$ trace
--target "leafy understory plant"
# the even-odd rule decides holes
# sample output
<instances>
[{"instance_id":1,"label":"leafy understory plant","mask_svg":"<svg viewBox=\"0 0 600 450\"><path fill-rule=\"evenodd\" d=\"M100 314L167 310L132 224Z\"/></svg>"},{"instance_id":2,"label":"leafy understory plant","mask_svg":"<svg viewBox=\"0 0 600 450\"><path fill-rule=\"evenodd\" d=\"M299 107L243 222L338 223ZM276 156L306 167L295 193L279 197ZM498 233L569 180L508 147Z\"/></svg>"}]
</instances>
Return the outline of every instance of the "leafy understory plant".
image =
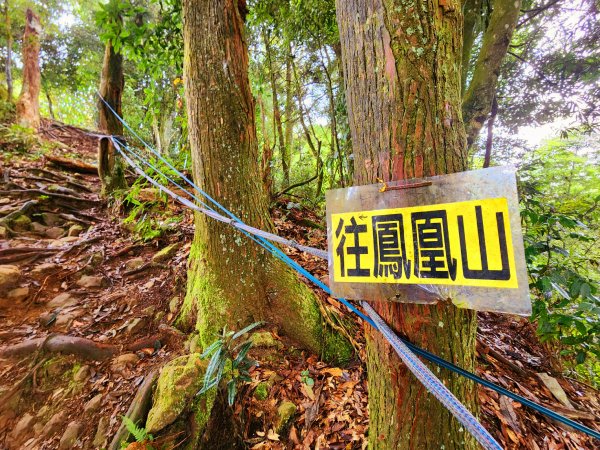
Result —
<instances>
[{"instance_id":1,"label":"leafy understory plant","mask_svg":"<svg viewBox=\"0 0 600 450\"><path fill-rule=\"evenodd\" d=\"M127 430L135 439L137 443L144 444L144 448L149 449L154 449L154 447L148 444L154 440L152 434L149 434L145 428L137 426L130 418L126 416L122 416L122 420ZM121 443L121 448L125 449L130 447L130 443L123 441Z\"/></svg>"},{"instance_id":2,"label":"leafy understory plant","mask_svg":"<svg viewBox=\"0 0 600 450\"><path fill-rule=\"evenodd\" d=\"M242 339L246 334L255 328L263 324L263 322L255 322L236 332L227 330L225 326L222 332L218 339L205 349L201 356L202 359L211 358L205 373L203 387L196 395L202 394L214 387L219 385L223 379L228 379L227 386L227 398L229 406L233 405L237 391L238 384L244 382L250 382L251 379L249 371L257 362L248 357L248 353L253 343L246 339Z\"/></svg>"}]
</instances>

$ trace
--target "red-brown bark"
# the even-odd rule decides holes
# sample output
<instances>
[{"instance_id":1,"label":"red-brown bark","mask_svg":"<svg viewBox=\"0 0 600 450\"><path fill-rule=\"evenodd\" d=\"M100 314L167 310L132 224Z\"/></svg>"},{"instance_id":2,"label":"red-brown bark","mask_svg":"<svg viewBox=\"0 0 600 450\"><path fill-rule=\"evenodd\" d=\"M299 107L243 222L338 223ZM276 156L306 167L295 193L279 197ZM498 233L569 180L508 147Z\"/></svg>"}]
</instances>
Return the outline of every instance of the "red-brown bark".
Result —
<instances>
[{"instance_id":1,"label":"red-brown bark","mask_svg":"<svg viewBox=\"0 0 600 450\"><path fill-rule=\"evenodd\" d=\"M38 130L40 123L39 97L41 85L40 60L40 35L42 28L40 22L39 17L35 15L31 9L27 9L25 30L23 38L23 79L22 90L16 106L17 120L23 125Z\"/></svg>"}]
</instances>

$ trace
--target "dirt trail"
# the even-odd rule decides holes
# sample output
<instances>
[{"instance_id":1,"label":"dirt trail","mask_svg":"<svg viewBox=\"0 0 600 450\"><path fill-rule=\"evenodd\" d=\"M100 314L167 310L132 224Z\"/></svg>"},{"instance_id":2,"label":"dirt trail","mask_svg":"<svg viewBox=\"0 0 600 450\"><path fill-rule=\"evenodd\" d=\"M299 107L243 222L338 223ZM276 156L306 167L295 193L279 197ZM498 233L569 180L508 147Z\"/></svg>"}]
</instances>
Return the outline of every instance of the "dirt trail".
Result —
<instances>
[{"instance_id":1,"label":"dirt trail","mask_svg":"<svg viewBox=\"0 0 600 450\"><path fill-rule=\"evenodd\" d=\"M0 449L107 448L121 424L121 420L146 377L173 358L189 352L194 342L173 326L185 293L186 263L193 234L192 215L170 202L168 214L182 216L177 225L149 243L140 242L122 223L122 211L98 199L99 179L89 170L96 160L96 140L77 128L45 121L40 137L53 142L52 158L3 152L0 168L0 443ZM279 358L258 348L250 353L260 363L252 372L252 382L243 388L233 412L241 423L240 438L246 448L364 448L368 431L367 386L363 365L359 361L347 368L330 367L270 330L269 346L277 348ZM533 327L526 319L481 313L478 341L478 373L489 380L600 430L598 392L583 384L552 373L551 355L536 339ZM483 423L506 448L553 449L595 448L591 438L572 432L482 387L479 391ZM284 200L272 211L279 234L304 244L323 248L327 243L317 215ZM292 249L287 252L323 280L327 279L327 263ZM185 432L167 427L158 438L169 448L185 439ZM352 323L353 319L347 310L342 310L334 300L319 292L324 312L332 310ZM356 321L350 336L360 358L364 358L363 326ZM281 435L276 432L282 404L294 410ZM79 167L65 167L63 160L80 162Z\"/></svg>"}]
</instances>

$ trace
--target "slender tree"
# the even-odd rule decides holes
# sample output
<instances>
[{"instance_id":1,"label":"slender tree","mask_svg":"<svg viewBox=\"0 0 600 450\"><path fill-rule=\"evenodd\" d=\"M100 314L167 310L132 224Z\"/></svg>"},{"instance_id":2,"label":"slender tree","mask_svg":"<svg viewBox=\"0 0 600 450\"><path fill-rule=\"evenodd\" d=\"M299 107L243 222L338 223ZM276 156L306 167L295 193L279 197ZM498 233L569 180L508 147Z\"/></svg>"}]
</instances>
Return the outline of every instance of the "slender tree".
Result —
<instances>
[{"instance_id":1,"label":"slender tree","mask_svg":"<svg viewBox=\"0 0 600 450\"><path fill-rule=\"evenodd\" d=\"M520 6L520 1L494 0L490 23L484 34L482 50L476 61L471 84L466 89L464 107L461 94L464 75L461 65L463 58L463 4L458 0L434 0L411 2L396 0L381 2L377 0L337 0L337 13L341 42L349 120L353 144L355 185L374 183L378 180L401 180L467 170L467 135L473 141L490 110L499 66L508 46ZM370 424L369 438L371 448L390 449L419 449L438 448L455 449L476 448L476 443L438 402L414 379L382 338L369 332L367 340ZM433 305L423 305L379 302L372 305L393 328L416 344L472 372L475 360L476 317L473 311L457 308L446 302ZM477 394L473 383L442 370L439 374L451 391L473 411L477 413ZM477 2L467 0L470 8L477 8ZM481 14L481 8L472 14Z\"/></svg>"},{"instance_id":2,"label":"slender tree","mask_svg":"<svg viewBox=\"0 0 600 450\"><path fill-rule=\"evenodd\" d=\"M5 0L4 3L5 25L6 35L6 49L5 68L5 72L7 88L7 99L10 103L13 99L13 91L12 68L12 54L13 38L11 26L10 7L9 0Z\"/></svg>"},{"instance_id":3,"label":"slender tree","mask_svg":"<svg viewBox=\"0 0 600 450\"><path fill-rule=\"evenodd\" d=\"M40 34L42 29L39 17L34 14L32 10L28 8L26 12L26 21L22 47L23 61L23 67L22 90L16 105L17 119L23 125L36 129L40 126L39 96L41 85L40 60Z\"/></svg>"},{"instance_id":4,"label":"slender tree","mask_svg":"<svg viewBox=\"0 0 600 450\"><path fill-rule=\"evenodd\" d=\"M123 125L113 112L122 117L122 96L124 87L123 58L121 54L115 51L113 43L110 39L106 43L99 92L102 98L98 102L98 128L101 132L111 135L121 136L123 132ZM100 139L98 153L98 170L102 185L102 195L109 195L115 191L126 186L123 164L112 143L109 139Z\"/></svg>"},{"instance_id":5,"label":"slender tree","mask_svg":"<svg viewBox=\"0 0 600 450\"><path fill-rule=\"evenodd\" d=\"M244 36L245 2L236 0L184 0L183 5L184 35L184 75L189 135L193 164L194 179L201 188L248 224L266 230L274 229L269 215L267 196L259 175L257 138L255 127L255 107L249 84L247 45ZM192 321L199 332L202 345L210 344L223 325L236 329L255 321L262 320L274 325L305 347L320 354L327 359L345 360L351 356L351 349L345 339L329 330L323 322L315 296L299 281L294 273L232 228L199 214L195 222L196 227L194 243L190 255L190 267L188 275L188 290L181 321Z\"/></svg>"}]
</instances>

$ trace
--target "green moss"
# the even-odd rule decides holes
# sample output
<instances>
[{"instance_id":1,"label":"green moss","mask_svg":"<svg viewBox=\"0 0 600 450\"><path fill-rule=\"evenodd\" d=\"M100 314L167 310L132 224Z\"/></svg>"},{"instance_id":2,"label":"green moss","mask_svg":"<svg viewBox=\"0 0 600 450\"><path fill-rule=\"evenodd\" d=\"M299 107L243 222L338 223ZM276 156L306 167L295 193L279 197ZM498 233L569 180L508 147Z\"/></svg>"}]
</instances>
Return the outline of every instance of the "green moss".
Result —
<instances>
[{"instance_id":1,"label":"green moss","mask_svg":"<svg viewBox=\"0 0 600 450\"><path fill-rule=\"evenodd\" d=\"M194 397L201 388L207 361L200 360L199 354L191 354L174 359L166 364L161 371L153 399L153 404L147 419L146 428L151 434L163 429L175 421L183 412L193 399L193 407L195 415L203 420L198 423L200 429L204 428L210 414L215 394L214 389L194 400ZM199 417L195 410L199 407L203 411Z\"/></svg>"},{"instance_id":2,"label":"green moss","mask_svg":"<svg viewBox=\"0 0 600 450\"><path fill-rule=\"evenodd\" d=\"M335 363L339 365L344 365L351 361L354 355L354 350L346 338L340 334L333 331L325 332L325 343L323 351L323 359L328 362Z\"/></svg>"},{"instance_id":3,"label":"green moss","mask_svg":"<svg viewBox=\"0 0 600 450\"><path fill-rule=\"evenodd\" d=\"M262 401L267 399L269 392L269 388L268 383L262 382L257 385L254 391L254 396L257 400L261 400Z\"/></svg>"}]
</instances>

